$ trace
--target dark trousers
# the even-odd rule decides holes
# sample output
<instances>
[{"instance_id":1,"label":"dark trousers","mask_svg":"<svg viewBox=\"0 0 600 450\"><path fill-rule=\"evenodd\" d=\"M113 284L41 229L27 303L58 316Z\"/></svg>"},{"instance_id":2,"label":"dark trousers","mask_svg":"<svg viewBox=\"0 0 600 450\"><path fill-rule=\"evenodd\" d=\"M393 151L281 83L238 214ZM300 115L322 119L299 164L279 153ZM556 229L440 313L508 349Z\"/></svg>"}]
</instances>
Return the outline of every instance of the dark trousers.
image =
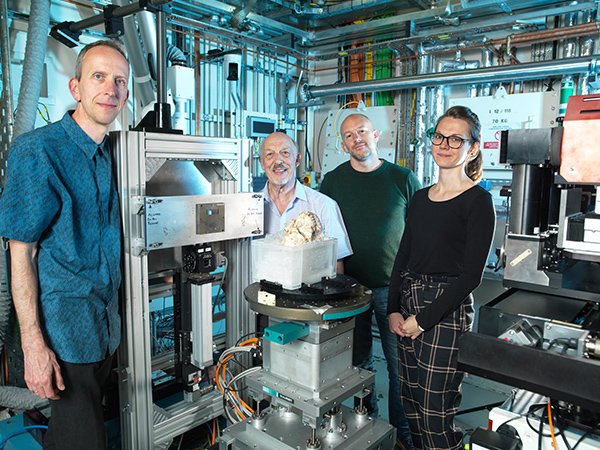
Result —
<instances>
[{"instance_id":1,"label":"dark trousers","mask_svg":"<svg viewBox=\"0 0 600 450\"><path fill-rule=\"evenodd\" d=\"M51 415L43 446L43 450L106 450L107 444L102 405L102 388L107 380L112 366L113 355L102 361L88 364L76 364L59 361L60 366L66 390L59 392L60 400L50 400Z\"/></svg>"},{"instance_id":2,"label":"dark trousers","mask_svg":"<svg viewBox=\"0 0 600 450\"><path fill-rule=\"evenodd\" d=\"M459 428L454 426L453 421L460 404L462 396L460 387L464 374L457 370L458 338L471 327L474 313L472 297L470 295L456 310L431 329L421 334L417 339L398 338L401 393L405 413L408 420L415 449L447 449L456 450L462 448L463 433ZM405 278L402 288L402 313L405 317L416 314L442 294L448 283L436 281L430 277L416 276L412 278Z\"/></svg>"},{"instance_id":3,"label":"dark trousers","mask_svg":"<svg viewBox=\"0 0 600 450\"><path fill-rule=\"evenodd\" d=\"M375 314L387 367L389 383L388 396L388 411L389 423L397 428L397 436L410 448L411 433L401 404L399 380L397 336L390 331L387 316L387 308L389 287L372 288L372 301L370 309L356 316L354 332L353 359L353 365L372 371L374 370L373 355L372 315ZM363 399L363 403L371 417L378 417L378 394L373 383L371 393ZM355 398L355 406L359 403Z\"/></svg>"}]
</instances>

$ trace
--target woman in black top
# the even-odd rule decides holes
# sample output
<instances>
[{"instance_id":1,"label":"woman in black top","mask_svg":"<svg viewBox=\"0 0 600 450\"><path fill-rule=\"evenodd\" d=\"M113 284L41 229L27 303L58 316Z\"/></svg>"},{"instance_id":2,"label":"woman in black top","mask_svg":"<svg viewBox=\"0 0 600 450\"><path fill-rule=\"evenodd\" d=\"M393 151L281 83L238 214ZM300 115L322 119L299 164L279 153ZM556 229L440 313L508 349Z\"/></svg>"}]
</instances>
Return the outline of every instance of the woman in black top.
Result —
<instances>
[{"instance_id":1,"label":"woman in black top","mask_svg":"<svg viewBox=\"0 0 600 450\"><path fill-rule=\"evenodd\" d=\"M482 175L482 159L480 147L480 125L478 117L467 107L456 106L449 109L438 121L432 136L432 155L439 168L439 179L436 184L419 191L413 196L408 210L406 226L392 273L388 303L390 330L398 335L401 392L403 404L416 449L458 449L462 447L463 433L452 424L461 399L460 386L463 374L457 370L457 341L461 334L470 330L474 315L472 291L480 284L492 241L495 227L495 211L491 195L477 184Z\"/></svg>"}]
</instances>

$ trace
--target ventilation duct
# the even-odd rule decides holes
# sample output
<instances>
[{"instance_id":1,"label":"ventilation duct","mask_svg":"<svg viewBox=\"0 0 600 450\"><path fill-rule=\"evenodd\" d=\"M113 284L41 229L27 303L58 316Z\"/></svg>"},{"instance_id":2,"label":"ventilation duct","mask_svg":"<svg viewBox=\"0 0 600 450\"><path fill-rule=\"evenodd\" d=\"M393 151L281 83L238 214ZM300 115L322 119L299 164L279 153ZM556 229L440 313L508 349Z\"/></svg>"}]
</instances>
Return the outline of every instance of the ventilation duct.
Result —
<instances>
[{"instance_id":1,"label":"ventilation duct","mask_svg":"<svg viewBox=\"0 0 600 450\"><path fill-rule=\"evenodd\" d=\"M22 134L34 129L42 81L50 16L50 2L46 0L32 0L31 5L30 16L28 24L27 40L20 91L17 106L17 111L13 135L13 140Z\"/></svg>"}]
</instances>

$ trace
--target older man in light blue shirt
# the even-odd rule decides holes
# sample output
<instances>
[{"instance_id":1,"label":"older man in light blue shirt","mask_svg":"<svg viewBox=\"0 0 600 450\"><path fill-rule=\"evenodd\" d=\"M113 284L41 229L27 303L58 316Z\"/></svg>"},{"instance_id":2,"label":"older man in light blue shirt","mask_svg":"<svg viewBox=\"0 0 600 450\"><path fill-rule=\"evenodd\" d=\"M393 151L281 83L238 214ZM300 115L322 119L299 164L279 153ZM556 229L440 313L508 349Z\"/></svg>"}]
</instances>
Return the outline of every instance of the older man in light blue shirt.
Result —
<instances>
[{"instance_id":1,"label":"older man in light blue shirt","mask_svg":"<svg viewBox=\"0 0 600 450\"><path fill-rule=\"evenodd\" d=\"M352 255L352 249L339 207L334 200L297 182L295 175L295 171L301 156L293 139L281 132L275 132L267 137L261 146L259 160L268 180L262 192L265 199L265 233L273 233L283 230L289 221L296 218L301 211L309 211L315 213L321 220L325 234L338 240L338 254L337 273L343 273L343 258Z\"/></svg>"}]
</instances>

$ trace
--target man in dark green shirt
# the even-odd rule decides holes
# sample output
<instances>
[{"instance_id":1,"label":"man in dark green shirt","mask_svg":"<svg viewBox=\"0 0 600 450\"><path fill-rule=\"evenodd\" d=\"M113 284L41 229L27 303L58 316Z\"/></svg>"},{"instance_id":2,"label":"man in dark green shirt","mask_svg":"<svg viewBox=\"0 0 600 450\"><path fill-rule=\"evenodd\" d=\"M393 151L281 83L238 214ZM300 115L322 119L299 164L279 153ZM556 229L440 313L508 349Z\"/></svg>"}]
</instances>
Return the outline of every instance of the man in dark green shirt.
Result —
<instances>
[{"instance_id":1,"label":"man in dark green shirt","mask_svg":"<svg viewBox=\"0 0 600 450\"><path fill-rule=\"evenodd\" d=\"M387 317L387 300L391 272L405 226L405 216L411 197L422 186L412 171L378 158L376 144L380 136L368 117L353 113L343 121L340 128L343 149L350 155L350 159L325 176L321 186L321 192L337 201L347 228L354 254L344 260L345 273L373 291L372 309L356 317L354 336L353 364L373 371L371 325L373 311L378 324L389 375L389 422L398 429L398 439L405 448L413 449L408 425L400 401L397 346L397 336L390 332ZM376 391L373 391L367 399L367 407L371 416L376 416L378 412Z\"/></svg>"}]
</instances>

